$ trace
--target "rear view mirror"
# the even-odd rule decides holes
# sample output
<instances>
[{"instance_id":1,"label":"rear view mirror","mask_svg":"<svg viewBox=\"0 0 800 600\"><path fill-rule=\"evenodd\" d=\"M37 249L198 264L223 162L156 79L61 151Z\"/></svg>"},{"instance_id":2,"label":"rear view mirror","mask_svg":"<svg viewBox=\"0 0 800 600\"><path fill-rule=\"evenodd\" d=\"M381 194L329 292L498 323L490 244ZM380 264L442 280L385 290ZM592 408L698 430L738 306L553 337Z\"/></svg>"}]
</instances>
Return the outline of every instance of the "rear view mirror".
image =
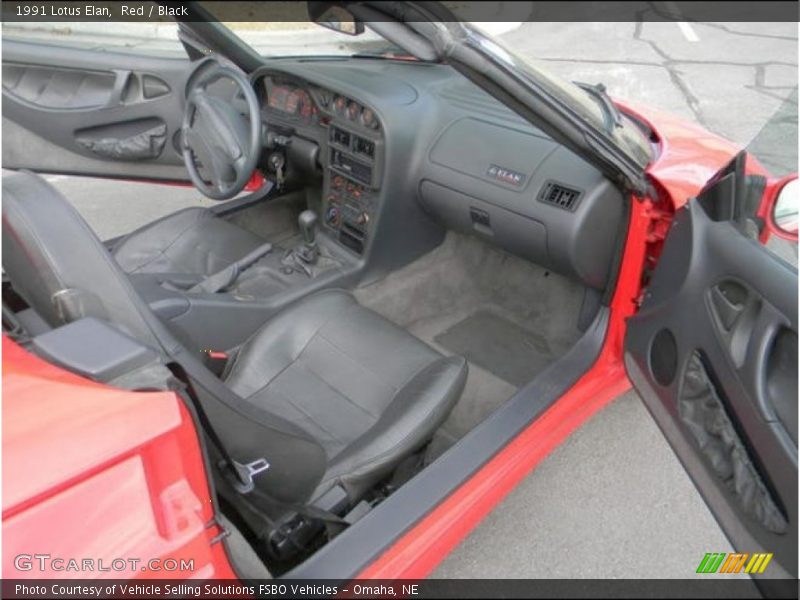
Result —
<instances>
[{"instance_id":1,"label":"rear view mirror","mask_svg":"<svg viewBox=\"0 0 800 600\"><path fill-rule=\"evenodd\" d=\"M776 228L782 232L792 236L796 236L798 232L798 214L800 211L800 189L798 186L798 179L794 178L786 183L779 191L772 209L772 220Z\"/></svg>"},{"instance_id":2,"label":"rear view mirror","mask_svg":"<svg viewBox=\"0 0 800 600\"><path fill-rule=\"evenodd\" d=\"M364 24L356 19L346 8L327 2L308 2L308 11L310 20L323 27L342 33L355 36L364 32Z\"/></svg>"}]
</instances>

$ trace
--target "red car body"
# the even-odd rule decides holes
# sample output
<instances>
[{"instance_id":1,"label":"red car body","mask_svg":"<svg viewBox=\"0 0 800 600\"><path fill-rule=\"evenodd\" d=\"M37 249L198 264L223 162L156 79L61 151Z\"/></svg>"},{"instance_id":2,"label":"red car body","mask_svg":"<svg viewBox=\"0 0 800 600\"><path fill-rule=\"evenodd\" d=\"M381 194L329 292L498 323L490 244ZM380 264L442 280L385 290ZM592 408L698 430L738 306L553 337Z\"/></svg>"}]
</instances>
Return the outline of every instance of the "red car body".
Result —
<instances>
[{"instance_id":1,"label":"red car body","mask_svg":"<svg viewBox=\"0 0 800 600\"><path fill-rule=\"evenodd\" d=\"M212 497L197 432L190 414L177 395L167 392L130 392L95 383L51 365L3 337L3 567L20 578L27 574L15 566L15 557L23 553L97 557L109 565L114 558L130 556L158 559L194 559L194 572L132 569L97 571L97 577L166 577L225 578L236 576L222 545L216 542L221 529L213 520ZM628 234L610 313L610 322L602 351L593 366L558 401L360 574L364 578L398 579L424 577L551 451L591 416L631 387L622 360L626 319L638 309L645 268L656 261L673 214L740 150L737 146L694 125L655 110L620 104L621 108L649 125L656 134L657 156L646 172L659 197L635 199L630 203ZM27 571L32 577L80 577L59 564L44 570ZM764 169L750 156L747 172L765 174ZM770 179L765 197L773 197L780 182Z\"/></svg>"}]
</instances>

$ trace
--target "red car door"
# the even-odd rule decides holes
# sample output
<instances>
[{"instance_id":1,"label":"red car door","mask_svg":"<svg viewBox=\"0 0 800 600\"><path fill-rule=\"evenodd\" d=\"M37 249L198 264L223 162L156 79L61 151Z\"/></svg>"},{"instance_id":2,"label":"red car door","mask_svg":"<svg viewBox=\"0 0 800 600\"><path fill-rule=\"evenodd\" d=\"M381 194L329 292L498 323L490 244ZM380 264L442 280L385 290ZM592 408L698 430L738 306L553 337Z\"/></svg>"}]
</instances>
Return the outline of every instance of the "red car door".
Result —
<instances>
[{"instance_id":1,"label":"red car door","mask_svg":"<svg viewBox=\"0 0 800 600\"><path fill-rule=\"evenodd\" d=\"M798 295L797 269L759 243L759 223L766 211L758 202L774 198L776 190L744 174L744 153L716 175L701 193L677 212L639 312L628 320L625 342L625 366L633 383L739 555L698 557L700 573L722 572L748 574L758 577L797 577Z\"/></svg>"},{"instance_id":2,"label":"red car door","mask_svg":"<svg viewBox=\"0 0 800 600\"><path fill-rule=\"evenodd\" d=\"M33 355L3 335L2 524L4 586L23 579L40 579L234 578L223 547L223 530L214 519L216 509L207 478L202 452L192 417L178 396L170 391L143 392L115 388L72 374Z\"/></svg>"}]
</instances>

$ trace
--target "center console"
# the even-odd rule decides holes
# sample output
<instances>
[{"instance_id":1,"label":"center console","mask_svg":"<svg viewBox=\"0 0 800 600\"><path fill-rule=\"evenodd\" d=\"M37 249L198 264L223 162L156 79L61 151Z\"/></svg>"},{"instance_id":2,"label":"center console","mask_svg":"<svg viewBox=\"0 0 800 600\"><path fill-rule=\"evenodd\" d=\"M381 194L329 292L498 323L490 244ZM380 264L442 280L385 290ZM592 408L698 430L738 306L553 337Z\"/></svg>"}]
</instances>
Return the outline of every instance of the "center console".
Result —
<instances>
[{"instance_id":1,"label":"center console","mask_svg":"<svg viewBox=\"0 0 800 600\"><path fill-rule=\"evenodd\" d=\"M359 255L363 254L368 244L377 208L377 200L381 177L383 142L377 131L360 132L333 122L330 127L328 162L324 178L322 215L323 225L331 236L344 246Z\"/></svg>"}]
</instances>

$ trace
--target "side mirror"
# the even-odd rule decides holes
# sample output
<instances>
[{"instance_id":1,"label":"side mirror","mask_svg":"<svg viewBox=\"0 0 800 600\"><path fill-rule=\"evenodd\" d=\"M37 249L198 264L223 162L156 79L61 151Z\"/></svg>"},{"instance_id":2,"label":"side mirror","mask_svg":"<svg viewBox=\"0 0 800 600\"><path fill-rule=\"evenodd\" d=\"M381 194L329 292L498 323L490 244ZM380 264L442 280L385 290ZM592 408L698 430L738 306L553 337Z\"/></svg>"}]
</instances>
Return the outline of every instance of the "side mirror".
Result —
<instances>
[{"instance_id":1,"label":"side mirror","mask_svg":"<svg viewBox=\"0 0 800 600\"><path fill-rule=\"evenodd\" d=\"M797 235L798 231L798 215L800 211L800 185L796 178L786 183L779 191L773 208L772 217L773 221L778 229L786 233Z\"/></svg>"},{"instance_id":2,"label":"side mirror","mask_svg":"<svg viewBox=\"0 0 800 600\"><path fill-rule=\"evenodd\" d=\"M356 19L354 15L345 8L330 2L318 2L308 1L307 6L310 20L318 25L344 34L353 36L358 35L364 32L364 24Z\"/></svg>"},{"instance_id":3,"label":"side mirror","mask_svg":"<svg viewBox=\"0 0 800 600\"><path fill-rule=\"evenodd\" d=\"M800 185L796 174L778 182L774 196L768 208L767 214L768 228L774 234L785 239L797 241L798 237L798 225L800 213Z\"/></svg>"}]
</instances>

